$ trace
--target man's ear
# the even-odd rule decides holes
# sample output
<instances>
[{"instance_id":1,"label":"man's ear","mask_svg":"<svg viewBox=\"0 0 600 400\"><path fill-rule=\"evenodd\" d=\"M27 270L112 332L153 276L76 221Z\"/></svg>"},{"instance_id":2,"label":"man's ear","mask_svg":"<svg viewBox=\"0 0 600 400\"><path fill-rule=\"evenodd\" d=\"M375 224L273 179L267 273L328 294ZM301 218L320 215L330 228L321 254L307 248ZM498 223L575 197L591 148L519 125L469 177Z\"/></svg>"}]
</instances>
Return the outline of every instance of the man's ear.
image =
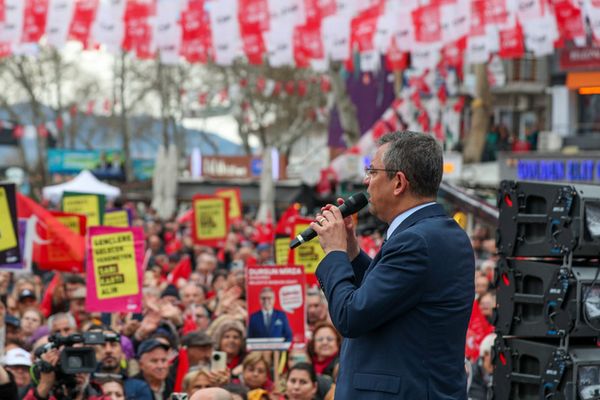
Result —
<instances>
[{"instance_id":1,"label":"man's ear","mask_svg":"<svg viewBox=\"0 0 600 400\"><path fill-rule=\"evenodd\" d=\"M404 173L400 171L396 173L396 184L394 189L394 193L395 195L399 195L403 193L407 190L408 182L408 181L405 176Z\"/></svg>"}]
</instances>

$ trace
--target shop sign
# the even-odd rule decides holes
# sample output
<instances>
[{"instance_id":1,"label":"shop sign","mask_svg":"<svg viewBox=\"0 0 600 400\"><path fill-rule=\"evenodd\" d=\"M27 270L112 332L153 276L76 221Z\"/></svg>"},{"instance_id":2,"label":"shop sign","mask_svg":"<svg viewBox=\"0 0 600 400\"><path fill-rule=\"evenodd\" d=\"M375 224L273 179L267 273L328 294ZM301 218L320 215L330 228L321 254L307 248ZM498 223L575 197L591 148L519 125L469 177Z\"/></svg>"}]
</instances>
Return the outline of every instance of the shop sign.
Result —
<instances>
[{"instance_id":1,"label":"shop sign","mask_svg":"<svg viewBox=\"0 0 600 400\"><path fill-rule=\"evenodd\" d=\"M600 183L600 154L593 157L587 156L576 158L577 157L557 158L536 158L532 157L514 158L508 158L499 160L500 164L500 175L501 180L507 179L512 180L549 182Z\"/></svg>"},{"instance_id":2,"label":"shop sign","mask_svg":"<svg viewBox=\"0 0 600 400\"><path fill-rule=\"evenodd\" d=\"M262 171L262 160L260 157L240 156L202 156L202 177L209 178L249 179L259 179ZM286 179L285 171L287 164L287 157L280 157L279 166L279 179Z\"/></svg>"},{"instance_id":3,"label":"shop sign","mask_svg":"<svg viewBox=\"0 0 600 400\"><path fill-rule=\"evenodd\" d=\"M584 48L572 48L559 50L559 67L561 71L579 70L586 69L593 69L600 68L600 48L590 47L586 47Z\"/></svg>"}]
</instances>

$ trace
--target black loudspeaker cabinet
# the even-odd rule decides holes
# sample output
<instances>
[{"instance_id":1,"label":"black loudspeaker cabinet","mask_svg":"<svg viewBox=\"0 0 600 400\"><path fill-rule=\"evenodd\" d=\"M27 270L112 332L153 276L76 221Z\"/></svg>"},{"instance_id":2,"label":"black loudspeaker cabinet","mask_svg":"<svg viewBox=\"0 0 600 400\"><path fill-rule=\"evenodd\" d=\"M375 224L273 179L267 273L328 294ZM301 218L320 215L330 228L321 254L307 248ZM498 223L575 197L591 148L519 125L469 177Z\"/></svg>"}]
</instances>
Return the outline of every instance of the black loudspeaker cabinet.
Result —
<instances>
[{"instance_id":1,"label":"black loudspeaker cabinet","mask_svg":"<svg viewBox=\"0 0 600 400\"><path fill-rule=\"evenodd\" d=\"M600 280L598 264L586 261L574 262L571 269L563 267L561 263L501 258L498 261L495 275L496 297L497 306L494 310L493 322L499 335L535 338L561 338L567 335L571 337L597 337L600 333ZM585 299L592 305L589 313L584 315L585 308L582 303ZM589 322L590 326L586 321L587 314Z\"/></svg>"},{"instance_id":2,"label":"black loudspeaker cabinet","mask_svg":"<svg viewBox=\"0 0 600 400\"><path fill-rule=\"evenodd\" d=\"M598 257L600 247L600 186L502 181L497 194L497 203L499 210L499 226L496 236L496 241L499 254L508 257L560 257L572 252L575 256Z\"/></svg>"},{"instance_id":3,"label":"black loudspeaker cabinet","mask_svg":"<svg viewBox=\"0 0 600 400\"><path fill-rule=\"evenodd\" d=\"M556 343L534 341L512 338L504 338L497 336L492 356L492 362L494 367L493 376L493 400L585 400L598 399L600 395L600 348L594 343L589 343L570 346L568 351L561 350Z\"/></svg>"}]
</instances>

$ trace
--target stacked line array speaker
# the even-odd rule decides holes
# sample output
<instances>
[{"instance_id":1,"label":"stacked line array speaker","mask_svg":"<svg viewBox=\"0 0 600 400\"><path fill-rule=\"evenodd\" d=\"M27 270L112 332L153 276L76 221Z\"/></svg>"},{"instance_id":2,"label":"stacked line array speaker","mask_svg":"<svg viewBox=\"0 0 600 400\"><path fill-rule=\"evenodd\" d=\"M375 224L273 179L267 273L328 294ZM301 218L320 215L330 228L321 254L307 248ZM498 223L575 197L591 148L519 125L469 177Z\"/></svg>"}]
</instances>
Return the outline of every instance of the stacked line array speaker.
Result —
<instances>
[{"instance_id":1,"label":"stacked line array speaker","mask_svg":"<svg viewBox=\"0 0 600 400\"><path fill-rule=\"evenodd\" d=\"M494 366L493 379L493 399L498 400L583 400L600 399L600 348L597 343L600 332L600 267L598 261L600 254L600 187L595 186L503 181L498 191L499 225L496 236L499 259L496 268L494 284L497 290L497 303L493 318L497 336L492 357Z\"/></svg>"}]
</instances>

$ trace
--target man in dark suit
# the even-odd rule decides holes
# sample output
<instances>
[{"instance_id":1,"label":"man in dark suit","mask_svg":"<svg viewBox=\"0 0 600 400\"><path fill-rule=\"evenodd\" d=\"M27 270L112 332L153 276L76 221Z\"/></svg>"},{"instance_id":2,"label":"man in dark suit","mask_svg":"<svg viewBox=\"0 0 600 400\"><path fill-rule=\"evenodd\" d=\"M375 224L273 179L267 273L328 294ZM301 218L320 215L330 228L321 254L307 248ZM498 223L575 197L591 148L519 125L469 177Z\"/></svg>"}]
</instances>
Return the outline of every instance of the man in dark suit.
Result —
<instances>
[{"instance_id":1,"label":"man in dark suit","mask_svg":"<svg viewBox=\"0 0 600 400\"><path fill-rule=\"evenodd\" d=\"M326 255L315 273L328 301L331 319L343 338L335 397L342 399L442 399L467 400L467 382L464 361L465 340L474 297L474 255L468 236L453 219L447 217L443 207L435 203L443 171L443 152L435 138L427 134L403 131L384 135L378 141L379 147L364 178L370 197L370 212L389 225L384 244L373 259L360 249L351 217L343 218L338 208L327 205L311 226L318 234L320 243Z\"/></svg>"},{"instance_id":2,"label":"man in dark suit","mask_svg":"<svg viewBox=\"0 0 600 400\"><path fill-rule=\"evenodd\" d=\"M248 338L285 338L284 342L291 342L293 335L285 312L273 308L275 299L275 294L272 288L266 286L260 293L261 310L250 315L248 330Z\"/></svg>"}]
</instances>

